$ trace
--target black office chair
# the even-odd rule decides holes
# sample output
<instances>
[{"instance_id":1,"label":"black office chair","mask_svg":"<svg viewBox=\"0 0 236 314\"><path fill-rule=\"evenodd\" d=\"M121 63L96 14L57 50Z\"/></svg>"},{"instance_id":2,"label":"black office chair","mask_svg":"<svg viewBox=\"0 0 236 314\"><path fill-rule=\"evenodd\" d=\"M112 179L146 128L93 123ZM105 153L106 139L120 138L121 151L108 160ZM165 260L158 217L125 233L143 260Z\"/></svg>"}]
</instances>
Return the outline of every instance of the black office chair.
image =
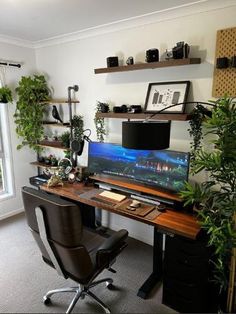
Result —
<instances>
[{"instance_id":1,"label":"black office chair","mask_svg":"<svg viewBox=\"0 0 236 314\"><path fill-rule=\"evenodd\" d=\"M41 251L43 259L47 264L55 268L59 274L65 278L70 278L74 280L78 283L78 287L58 289L50 291L43 298L45 304L49 304L51 296L56 293L69 292L76 293L68 308L66 313L71 313L77 301L81 298L88 296L98 303L104 309L106 313L110 313L109 308L89 290L91 288L106 281L107 288L111 288L113 280L111 278L107 278L95 281L94 280L105 268L109 269L116 257L126 246L125 240L127 239L128 233L125 229L117 232L109 238L105 239L93 232L86 230L82 226L80 211L79 207L75 204L44 192L27 187L23 187L22 192L23 200L28 224L33 235Z\"/></svg>"}]
</instances>

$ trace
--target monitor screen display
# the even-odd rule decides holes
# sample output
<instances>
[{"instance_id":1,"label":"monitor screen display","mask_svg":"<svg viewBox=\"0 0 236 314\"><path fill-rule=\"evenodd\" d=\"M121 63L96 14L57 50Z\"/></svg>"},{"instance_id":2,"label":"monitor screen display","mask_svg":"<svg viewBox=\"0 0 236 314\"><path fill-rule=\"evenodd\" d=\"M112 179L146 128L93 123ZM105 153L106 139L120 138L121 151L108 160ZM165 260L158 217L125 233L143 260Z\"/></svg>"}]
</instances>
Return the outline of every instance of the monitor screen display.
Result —
<instances>
[{"instance_id":1,"label":"monitor screen display","mask_svg":"<svg viewBox=\"0 0 236 314\"><path fill-rule=\"evenodd\" d=\"M103 174L122 177L130 179L134 181L172 191L177 192L181 190L188 178L189 164L189 153L167 150L142 150L128 149L116 144L108 143L90 142L89 144L88 165L89 171L96 174Z\"/></svg>"}]
</instances>

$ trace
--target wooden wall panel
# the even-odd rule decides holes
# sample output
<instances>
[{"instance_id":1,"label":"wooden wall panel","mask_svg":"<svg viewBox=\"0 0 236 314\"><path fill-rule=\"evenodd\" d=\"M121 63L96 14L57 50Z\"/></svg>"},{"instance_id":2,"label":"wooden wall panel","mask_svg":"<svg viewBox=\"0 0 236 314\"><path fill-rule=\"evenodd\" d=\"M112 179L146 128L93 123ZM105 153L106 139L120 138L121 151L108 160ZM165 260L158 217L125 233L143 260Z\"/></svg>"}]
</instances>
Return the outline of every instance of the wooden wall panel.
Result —
<instances>
[{"instance_id":1,"label":"wooden wall panel","mask_svg":"<svg viewBox=\"0 0 236 314\"><path fill-rule=\"evenodd\" d=\"M214 70L213 85L212 96L217 97L221 97L227 94L227 96L234 97L236 96L236 68L229 67L225 69L216 69L216 59L219 57L228 57L229 59L233 56L236 56L236 27L232 28L229 28L217 31L216 46L215 65Z\"/></svg>"}]
</instances>

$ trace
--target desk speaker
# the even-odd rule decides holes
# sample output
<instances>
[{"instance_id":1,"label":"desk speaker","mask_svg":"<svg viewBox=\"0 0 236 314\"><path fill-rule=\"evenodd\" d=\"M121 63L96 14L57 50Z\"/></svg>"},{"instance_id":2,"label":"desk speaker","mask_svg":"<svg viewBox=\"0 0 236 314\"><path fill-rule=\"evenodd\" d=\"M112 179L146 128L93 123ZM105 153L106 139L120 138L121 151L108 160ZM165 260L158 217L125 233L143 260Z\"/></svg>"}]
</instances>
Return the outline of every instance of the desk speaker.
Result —
<instances>
[{"instance_id":1,"label":"desk speaker","mask_svg":"<svg viewBox=\"0 0 236 314\"><path fill-rule=\"evenodd\" d=\"M114 67L118 66L118 57L116 56L112 56L114 57L108 57L107 60L107 67Z\"/></svg>"}]
</instances>

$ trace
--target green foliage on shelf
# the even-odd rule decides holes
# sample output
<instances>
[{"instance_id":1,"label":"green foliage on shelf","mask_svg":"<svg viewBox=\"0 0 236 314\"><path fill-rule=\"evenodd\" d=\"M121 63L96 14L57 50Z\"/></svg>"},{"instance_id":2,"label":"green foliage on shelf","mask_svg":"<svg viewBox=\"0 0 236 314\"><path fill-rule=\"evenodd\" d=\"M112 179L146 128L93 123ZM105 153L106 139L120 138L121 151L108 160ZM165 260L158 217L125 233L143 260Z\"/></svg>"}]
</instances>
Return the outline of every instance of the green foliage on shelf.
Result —
<instances>
[{"instance_id":1,"label":"green foliage on shelf","mask_svg":"<svg viewBox=\"0 0 236 314\"><path fill-rule=\"evenodd\" d=\"M74 115L71 122L73 135L73 139L78 140L76 141L81 141L83 136L84 129L84 125L83 116L81 115Z\"/></svg>"},{"instance_id":2,"label":"green foliage on shelf","mask_svg":"<svg viewBox=\"0 0 236 314\"><path fill-rule=\"evenodd\" d=\"M236 216L236 103L234 99L225 97L213 102L211 115L206 117L203 123L204 135L209 135L203 139L208 140L208 144L197 149L194 160L192 160L192 173L196 174L203 170L207 172L210 179L194 186L186 183L186 190L180 193L186 204L195 204L197 208L198 217L202 227L207 232L209 245L213 248L214 254L212 261L214 268L214 279L220 288L220 291L226 291L229 281L229 269L232 250L236 245L235 214Z\"/></svg>"},{"instance_id":3,"label":"green foliage on shelf","mask_svg":"<svg viewBox=\"0 0 236 314\"><path fill-rule=\"evenodd\" d=\"M0 88L0 102L5 103L11 102L13 101L12 92L9 87L5 86L4 86Z\"/></svg>"},{"instance_id":4,"label":"green foliage on shelf","mask_svg":"<svg viewBox=\"0 0 236 314\"><path fill-rule=\"evenodd\" d=\"M60 137L61 142L62 140L63 145L65 148L69 148L70 146L70 132L68 131L66 131L62 133Z\"/></svg>"},{"instance_id":5,"label":"green foliage on shelf","mask_svg":"<svg viewBox=\"0 0 236 314\"><path fill-rule=\"evenodd\" d=\"M96 129L97 139L100 142L104 142L104 137L109 134L108 133L105 127L105 122L104 118L99 117L98 118L96 114L100 112L101 112L101 106L104 104L101 102L97 101L96 107L95 118L94 116L94 121Z\"/></svg>"},{"instance_id":6,"label":"green foliage on shelf","mask_svg":"<svg viewBox=\"0 0 236 314\"><path fill-rule=\"evenodd\" d=\"M17 146L17 149L20 149L24 146L28 146L37 152L38 152L42 149L36 145L43 137L44 132L42 122L45 109L44 102L50 99L50 92L45 77L42 75L35 75L32 77L22 77L16 90L18 97L15 114L14 114L16 126L16 132L18 136L22 138L21 144Z\"/></svg>"}]
</instances>

